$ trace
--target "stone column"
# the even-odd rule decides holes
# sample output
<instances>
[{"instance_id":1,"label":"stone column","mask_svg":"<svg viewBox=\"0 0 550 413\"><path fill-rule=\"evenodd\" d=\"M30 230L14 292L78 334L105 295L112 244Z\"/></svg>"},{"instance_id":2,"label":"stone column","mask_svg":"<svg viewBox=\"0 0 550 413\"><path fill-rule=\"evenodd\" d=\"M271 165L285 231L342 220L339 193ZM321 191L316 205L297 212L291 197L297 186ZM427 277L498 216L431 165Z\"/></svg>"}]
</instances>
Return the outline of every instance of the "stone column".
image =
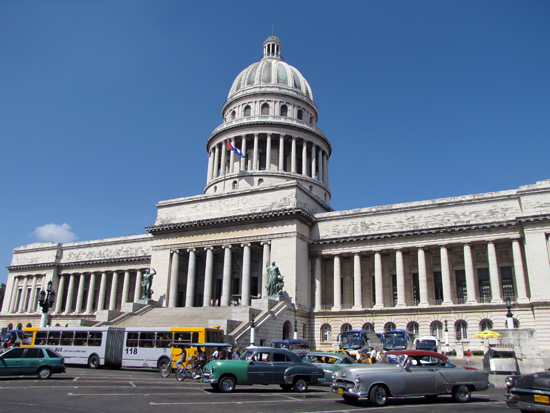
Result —
<instances>
[{"instance_id":1,"label":"stone column","mask_svg":"<svg viewBox=\"0 0 550 413\"><path fill-rule=\"evenodd\" d=\"M80 276L78 288L77 293L77 300L75 309L75 313L81 313L82 311L82 307L84 295L85 281L85 274L81 272Z\"/></svg>"},{"instance_id":2,"label":"stone column","mask_svg":"<svg viewBox=\"0 0 550 413\"><path fill-rule=\"evenodd\" d=\"M451 295L451 283L449 263L447 245L440 245L440 257L441 263L442 283L444 299L441 305L452 305L453 301Z\"/></svg>"},{"instance_id":3,"label":"stone column","mask_svg":"<svg viewBox=\"0 0 550 413\"><path fill-rule=\"evenodd\" d=\"M224 176L226 175L226 167L227 149L227 145L225 140L224 139L221 143L221 174L219 175Z\"/></svg>"},{"instance_id":4,"label":"stone column","mask_svg":"<svg viewBox=\"0 0 550 413\"><path fill-rule=\"evenodd\" d=\"M111 285L111 289L109 306L109 310L112 311L116 310L116 305L118 289L118 273L119 272L115 271L113 273Z\"/></svg>"},{"instance_id":5,"label":"stone column","mask_svg":"<svg viewBox=\"0 0 550 413\"><path fill-rule=\"evenodd\" d=\"M179 276L179 251L172 251L172 258L170 278L169 297L168 307L176 307L177 305L178 286Z\"/></svg>"},{"instance_id":6,"label":"stone column","mask_svg":"<svg viewBox=\"0 0 550 413\"><path fill-rule=\"evenodd\" d=\"M313 144L312 145L312 153L311 172L311 177L316 180L317 168L316 164L317 160L317 145Z\"/></svg>"},{"instance_id":7,"label":"stone column","mask_svg":"<svg viewBox=\"0 0 550 413\"><path fill-rule=\"evenodd\" d=\"M473 261L472 257L471 246L469 243L464 243L464 260L466 281L467 291L467 304L477 304L477 300L475 292L475 279Z\"/></svg>"},{"instance_id":8,"label":"stone column","mask_svg":"<svg viewBox=\"0 0 550 413\"><path fill-rule=\"evenodd\" d=\"M323 166L324 156L324 152L320 147L319 154L319 170L318 174L319 178L319 181L324 182L323 177L324 170Z\"/></svg>"},{"instance_id":9,"label":"stone column","mask_svg":"<svg viewBox=\"0 0 550 413\"><path fill-rule=\"evenodd\" d=\"M93 303L95 287L95 273L93 272L90 274L89 287L87 299L86 313L88 314L92 314L93 310Z\"/></svg>"},{"instance_id":10,"label":"stone column","mask_svg":"<svg viewBox=\"0 0 550 413\"><path fill-rule=\"evenodd\" d=\"M28 278L26 275L23 280L23 285L22 289L21 298L19 305L18 312L21 313L25 311L25 306L27 291L28 282Z\"/></svg>"},{"instance_id":11,"label":"stone column","mask_svg":"<svg viewBox=\"0 0 550 413\"><path fill-rule=\"evenodd\" d=\"M281 134L279 140L279 160L278 171L284 171L284 135Z\"/></svg>"},{"instance_id":12,"label":"stone column","mask_svg":"<svg viewBox=\"0 0 550 413\"><path fill-rule=\"evenodd\" d=\"M35 312L36 310L36 286L38 278L38 276L34 276L33 279L31 286L31 293L29 299L29 305L27 311L30 312Z\"/></svg>"},{"instance_id":13,"label":"stone column","mask_svg":"<svg viewBox=\"0 0 550 413\"><path fill-rule=\"evenodd\" d=\"M322 296L321 293L321 257L316 257L314 266L315 265L314 269L315 273L315 311L320 311L321 309Z\"/></svg>"},{"instance_id":14,"label":"stone column","mask_svg":"<svg viewBox=\"0 0 550 413\"><path fill-rule=\"evenodd\" d=\"M229 304L231 293L232 258L231 251L231 245L223 245L224 253L223 275L222 282L222 290L220 306L229 306Z\"/></svg>"},{"instance_id":15,"label":"stone column","mask_svg":"<svg viewBox=\"0 0 550 413\"><path fill-rule=\"evenodd\" d=\"M56 314L60 314L62 310L63 297L64 291L65 278L64 275L60 275L58 290L57 292L55 306L55 312Z\"/></svg>"},{"instance_id":16,"label":"stone column","mask_svg":"<svg viewBox=\"0 0 550 413\"><path fill-rule=\"evenodd\" d=\"M491 303L502 303L501 285L500 280L497 259L495 246L493 241L488 241L488 253L489 271L491 288L492 298Z\"/></svg>"},{"instance_id":17,"label":"stone column","mask_svg":"<svg viewBox=\"0 0 550 413\"><path fill-rule=\"evenodd\" d=\"M268 171L270 170L271 150L271 133L268 133L267 135L266 148L266 171Z\"/></svg>"},{"instance_id":18,"label":"stone column","mask_svg":"<svg viewBox=\"0 0 550 413\"><path fill-rule=\"evenodd\" d=\"M405 292L405 281L404 272L403 257L403 253L401 249L396 249L396 271L397 293L397 302L396 307L406 307Z\"/></svg>"},{"instance_id":19,"label":"stone column","mask_svg":"<svg viewBox=\"0 0 550 413\"><path fill-rule=\"evenodd\" d=\"M361 265L361 257L358 253L354 255L354 304L353 309L362 309L363 305L362 300L362 288Z\"/></svg>"},{"instance_id":20,"label":"stone column","mask_svg":"<svg viewBox=\"0 0 550 413\"><path fill-rule=\"evenodd\" d=\"M212 151L210 151L209 154L208 162L207 179L207 184L209 183L212 178L213 157Z\"/></svg>"},{"instance_id":21,"label":"stone column","mask_svg":"<svg viewBox=\"0 0 550 413\"><path fill-rule=\"evenodd\" d=\"M214 160L213 165L214 163L213 174L213 179L217 178L218 177L219 165L219 147L216 143L214 150Z\"/></svg>"},{"instance_id":22,"label":"stone column","mask_svg":"<svg viewBox=\"0 0 550 413\"><path fill-rule=\"evenodd\" d=\"M307 157L307 141L304 139L303 138L302 145L302 174L303 176L307 176L307 164L308 166Z\"/></svg>"},{"instance_id":23,"label":"stone column","mask_svg":"<svg viewBox=\"0 0 550 413\"><path fill-rule=\"evenodd\" d=\"M13 282L11 288L12 288L11 293L11 299L9 305L8 312L11 313L16 312L17 308L16 309L17 297L18 287L19 281L19 277L14 276L13 278Z\"/></svg>"},{"instance_id":24,"label":"stone column","mask_svg":"<svg viewBox=\"0 0 550 413\"><path fill-rule=\"evenodd\" d=\"M427 274L425 254L424 247L420 247L418 250L418 260L419 282L420 298L419 307L429 307L428 294L428 287Z\"/></svg>"},{"instance_id":25,"label":"stone column","mask_svg":"<svg viewBox=\"0 0 550 413\"><path fill-rule=\"evenodd\" d=\"M229 151L230 158L229 173L235 173L235 152L231 150L232 151ZM228 145L227 143L224 150L227 152L228 150ZM227 139L230 140L232 139Z\"/></svg>"},{"instance_id":26,"label":"stone column","mask_svg":"<svg viewBox=\"0 0 550 413\"><path fill-rule=\"evenodd\" d=\"M192 248L188 250L189 254L188 267L188 274L187 283L186 298L185 307L193 307L194 305L195 277L196 279L196 249Z\"/></svg>"},{"instance_id":27,"label":"stone column","mask_svg":"<svg viewBox=\"0 0 550 413\"><path fill-rule=\"evenodd\" d=\"M515 276L517 295L517 303L524 303L529 302L529 298L528 298L522 257L520 239L513 239L512 244L514 267Z\"/></svg>"},{"instance_id":28,"label":"stone column","mask_svg":"<svg viewBox=\"0 0 550 413\"><path fill-rule=\"evenodd\" d=\"M383 288L382 265L382 260L380 251L375 251L374 260L375 282L375 302L374 309L379 309L384 308L384 293Z\"/></svg>"},{"instance_id":29,"label":"stone column","mask_svg":"<svg viewBox=\"0 0 550 413\"><path fill-rule=\"evenodd\" d=\"M334 268L333 275L334 273L333 284L333 302L334 302L333 306L332 311L341 311L341 295L342 291L341 286L341 267L340 258L338 255L334 255Z\"/></svg>"},{"instance_id":30,"label":"stone column","mask_svg":"<svg viewBox=\"0 0 550 413\"><path fill-rule=\"evenodd\" d=\"M291 149L291 171L292 173L296 173L297 169L297 163L296 144L296 136L292 136Z\"/></svg>"},{"instance_id":31,"label":"stone column","mask_svg":"<svg viewBox=\"0 0 550 413\"><path fill-rule=\"evenodd\" d=\"M241 290L242 294L241 299L241 304L246 306L250 306L250 287L251 253L250 248L252 244L248 243L246 244L242 244L243 250L243 256L242 279L242 286Z\"/></svg>"},{"instance_id":32,"label":"stone column","mask_svg":"<svg viewBox=\"0 0 550 413\"><path fill-rule=\"evenodd\" d=\"M138 270L136 274L136 278L134 292L134 302L141 299L142 295L142 285L141 287L142 279L142 271Z\"/></svg>"},{"instance_id":33,"label":"stone column","mask_svg":"<svg viewBox=\"0 0 550 413\"><path fill-rule=\"evenodd\" d=\"M259 169L258 165L259 155L259 141L258 143L259 138L259 134L255 132L254 136L254 140L253 157L253 163L252 170L257 170Z\"/></svg>"},{"instance_id":34,"label":"stone column","mask_svg":"<svg viewBox=\"0 0 550 413\"><path fill-rule=\"evenodd\" d=\"M205 247L206 253L205 274L203 307L209 307L212 296L213 269L213 247Z\"/></svg>"},{"instance_id":35,"label":"stone column","mask_svg":"<svg viewBox=\"0 0 550 413\"><path fill-rule=\"evenodd\" d=\"M122 300L121 305L127 303L128 301L129 292L130 276L130 271L126 270L124 274L123 283Z\"/></svg>"},{"instance_id":36,"label":"stone column","mask_svg":"<svg viewBox=\"0 0 550 413\"><path fill-rule=\"evenodd\" d=\"M269 264L270 260L270 241L262 241L261 244L263 247L263 251L262 264L263 262L262 271L262 276L261 285L259 286L260 292L260 297L267 297L268 295L266 288L268 281L267 265Z\"/></svg>"},{"instance_id":37,"label":"stone column","mask_svg":"<svg viewBox=\"0 0 550 413\"><path fill-rule=\"evenodd\" d=\"M327 186L328 188L329 184L329 160L328 153L325 158L324 170L325 176L325 183Z\"/></svg>"},{"instance_id":38,"label":"stone column","mask_svg":"<svg viewBox=\"0 0 550 413\"><path fill-rule=\"evenodd\" d=\"M241 146L241 150L244 156L246 157L242 157L240 160L241 163L240 168L242 171L246 171L246 167L247 155L246 150L247 152L246 141L246 135L242 135Z\"/></svg>"},{"instance_id":39,"label":"stone column","mask_svg":"<svg viewBox=\"0 0 550 413\"><path fill-rule=\"evenodd\" d=\"M72 309L72 304L74 296L74 294L75 274L71 274L69 280L66 305L65 312L68 313L72 312L73 308Z\"/></svg>"},{"instance_id":40,"label":"stone column","mask_svg":"<svg viewBox=\"0 0 550 413\"><path fill-rule=\"evenodd\" d=\"M105 309L105 301L107 282L107 274L106 272L102 272L100 283L98 298L97 311L100 311Z\"/></svg>"}]
</instances>

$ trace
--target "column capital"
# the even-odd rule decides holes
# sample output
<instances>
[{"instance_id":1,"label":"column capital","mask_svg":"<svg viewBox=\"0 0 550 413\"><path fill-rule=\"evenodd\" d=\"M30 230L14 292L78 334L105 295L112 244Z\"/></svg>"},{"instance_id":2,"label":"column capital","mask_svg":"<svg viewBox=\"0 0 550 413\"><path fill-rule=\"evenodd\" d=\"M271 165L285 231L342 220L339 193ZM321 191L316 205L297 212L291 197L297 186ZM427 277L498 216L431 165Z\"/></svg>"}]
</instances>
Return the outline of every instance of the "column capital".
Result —
<instances>
[{"instance_id":1,"label":"column capital","mask_svg":"<svg viewBox=\"0 0 550 413\"><path fill-rule=\"evenodd\" d=\"M250 243L245 243L241 244L241 247L251 247L252 244Z\"/></svg>"},{"instance_id":2,"label":"column capital","mask_svg":"<svg viewBox=\"0 0 550 413\"><path fill-rule=\"evenodd\" d=\"M523 241L523 237L519 236L514 236L516 237L512 237L509 239L513 242L515 241L517 242L521 242Z\"/></svg>"},{"instance_id":3,"label":"column capital","mask_svg":"<svg viewBox=\"0 0 550 413\"><path fill-rule=\"evenodd\" d=\"M187 252L191 253L189 252L195 252L198 250L195 248L190 248L186 250L188 251Z\"/></svg>"},{"instance_id":4,"label":"column capital","mask_svg":"<svg viewBox=\"0 0 550 413\"><path fill-rule=\"evenodd\" d=\"M420 245L416 247L418 251L419 250L424 250L428 247L425 245Z\"/></svg>"},{"instance_id":5,"label":"column capital","mask_svg":"<svg viewBox=\"0 0 550 413\"><path fill-rule=\"evenodd\" d=\"M264 246L262 245L270 245L271 243L271 241L269 240L265 241L261 241L260 244L260 245Z\"/></svg>"},{"instance_id":6,"label":"column capital","mask_svg":"<svg viewBox=\"0 0 550 413\"><path fill-rule=\"evenodd\" d=\"M487 244L490 245L488 244L493 244L494 246L495 242L495 239L488 239L490 240L486 240Z\"/></svg>"},{"instance_id":7,"label":"column capital","mask_svg":"<svg viewBox=\"0 0 550 413\"><path fill-rule=\"evenodd\" d=\"M230 244L226 244L228 245L222 245L222 248L225 249L231 249L232 247L232 245Z\"/></svg>"},{"instance_id":8,"label":"column capital","mask_svg":"<svg viewBox=\"0 0 550 413\"><path fill-rule=\"evenodd\" d=\"M180 250L171 250L171 252L170 250L171 254L179 254L180 252Z\"/></svg>"},{"instance_id":9,"label":"column capital","mask_svg":"<svg viewBox=\"0 0 550 413\"><path fill-rule=\"evenodd\" d=\"M207 251L209 250L212 251L214 247L212 246L208 246L210 247L204 247L204 250Z\"/></svg>"}]
</instances>

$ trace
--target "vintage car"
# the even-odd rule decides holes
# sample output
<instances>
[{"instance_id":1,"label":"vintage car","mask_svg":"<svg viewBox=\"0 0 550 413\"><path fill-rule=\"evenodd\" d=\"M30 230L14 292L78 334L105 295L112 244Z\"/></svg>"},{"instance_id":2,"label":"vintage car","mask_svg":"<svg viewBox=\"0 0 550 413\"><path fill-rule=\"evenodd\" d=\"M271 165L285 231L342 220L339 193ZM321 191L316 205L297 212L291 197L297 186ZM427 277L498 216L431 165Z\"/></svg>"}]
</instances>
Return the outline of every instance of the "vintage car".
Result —
<instances>
[{"instance_id":1,"label":"vintage car","mask_svg":"<svg viewBox=\"0 0 550 413\"><path fill-rule=\"evenodd\" d=\"M48 379L54 373L64 373L66 369L63 357L48 347L15 347L5 352L0 355L0 376L36 375L40 379Z\"/></svg>"},{"instance_id":2,"label":"vintage car","mask_svg":"<svg viewBox=\"0 0 550 413\"><path fill-rule=\"evenodd\" d=\"M346 367L335 373L333 377L332 391L341 395L346 402L354 402L361 398L367 398L374 406L383 406L389 397L422 396L433 399L442 394L452 394L455 400L459 402L468 402L472 391L482 391L494 386L487 381L489 372L478 370L472 367L457 367L444 356L436 352L413 350L402 350L386 352L380 361L372 365L359 364L355 366Z\"/></svg>"},{"instance_id":3,"label":"vintage car","mask_svg":"<svg viewBox=\"0 0 550 413\"><path fill-rule=\"evenodd\" d=\"M213 360L208 363L205 368L203 382L210 383L212 388L217 391L232 392L237 385L272 384L279 384L282 389L288 391L293 389L298 392L303 392L307 390L309 384L323 383L325 374L322 368L313 365L302 361L299 356L287 350L268 347L249 347L238 360Z\"/></svg>"},{"instance_id":4,"label":"vintage car","mask_svg":"<svg viewBox=\"0 0 550 413\"><path fill-rule=\"evenodd\" d=\"M507 405L511 408L519 409L523 412L550 412L550 372L544 371L543 372L521 375L508 376L505 380Z\"/></svg>"},{"instance_id":5,"label":"vintage car","mask_svg":"<svg viewBox=\"0 0 550 413\"><path fill-rule=\"evenodd\" d=\"M314 364L314 365L322 368L325 373L325 382L329 384L332 383L332 375L336 372L341 370L342 368L357 364L355 360L352 357L340 352L337 353L333 352L310 352L301 358L303 361Z\"/></svg>"}]
</instances>

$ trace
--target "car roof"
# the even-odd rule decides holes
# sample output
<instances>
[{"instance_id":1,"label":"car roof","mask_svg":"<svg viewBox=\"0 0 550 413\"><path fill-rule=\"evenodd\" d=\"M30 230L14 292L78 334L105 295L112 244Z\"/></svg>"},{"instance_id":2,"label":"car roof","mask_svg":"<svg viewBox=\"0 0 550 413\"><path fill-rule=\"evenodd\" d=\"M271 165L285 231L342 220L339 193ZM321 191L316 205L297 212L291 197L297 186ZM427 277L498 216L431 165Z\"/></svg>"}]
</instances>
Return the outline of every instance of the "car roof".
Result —
<instances>
[{"instance_id":1,"label":"car roof","mask_svg":"<svg viewBox=\"0 0 550 413\"><path fill-rule=\"evenodd\" d=\"M394 350L386 353L387 354L399 354L417 357L424 357L429 356L439 358L447 361L447 357L439 353L431 351L415 350Z\"/></svg>"}]
</instances>

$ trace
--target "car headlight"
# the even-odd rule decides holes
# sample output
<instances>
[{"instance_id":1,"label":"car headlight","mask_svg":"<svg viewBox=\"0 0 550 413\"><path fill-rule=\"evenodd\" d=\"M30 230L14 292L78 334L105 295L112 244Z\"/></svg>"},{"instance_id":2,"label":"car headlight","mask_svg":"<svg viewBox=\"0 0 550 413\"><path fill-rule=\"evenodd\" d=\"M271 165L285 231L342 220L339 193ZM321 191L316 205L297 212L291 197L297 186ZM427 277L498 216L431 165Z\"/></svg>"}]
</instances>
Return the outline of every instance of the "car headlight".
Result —
<instances>
[{"instance_id":1,"label":"car headlight","mask_svg":"<svg viewBox=\"0 0 550 413\"><path fill-rule=\"evenodd\" d=\"M333 373L332 376L332 381L335 381L337 376L336 377L336 373Z\"/></svg>"},{"instance_id":2,"label":"car headlight","mask_svg":"<svg viewBox=\"0 0 550 413\"><path fill-rule=\"evenodd\" d=\"M514 381L513 377L509 376L505 378L505 385L507 389L511 388L513 386L514 382Z\"/></svg>"},{"instance_id":3,"label":"car headlight","mask_svg":"<svg viewBox=\"0 0 550 413\"><path fill-rule=\"evenodd\" d=\"M355 383L358 383L356 384L360 383L361 379L360 381L360 376L357 374L355 377Z\"/></svg>"}]
</instances>

